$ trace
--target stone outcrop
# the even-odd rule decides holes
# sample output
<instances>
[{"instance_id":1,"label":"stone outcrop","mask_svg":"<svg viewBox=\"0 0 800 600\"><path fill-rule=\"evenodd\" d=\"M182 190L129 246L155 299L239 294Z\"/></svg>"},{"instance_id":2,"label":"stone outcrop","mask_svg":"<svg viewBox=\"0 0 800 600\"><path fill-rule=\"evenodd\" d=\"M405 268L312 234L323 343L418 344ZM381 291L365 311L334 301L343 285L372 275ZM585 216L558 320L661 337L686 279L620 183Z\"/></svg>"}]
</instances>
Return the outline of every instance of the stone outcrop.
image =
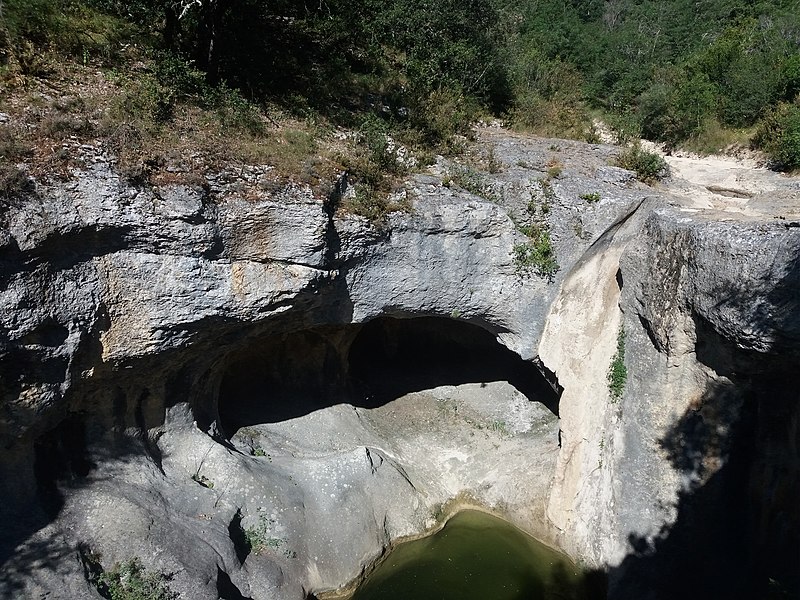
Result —
<instances>
[{"instance_id":1,"label":"stone outcrop","mask_svg":"<svg viewBox=\"0 0 800 600\"><path fill-rule=\"evenodd\" d=\"M798 365L800 306L797 266L800 253L800 231L792 220L696 214L686 208L649 200L628 221L607 233L602 245L593 248L565 280L560 297L553 305L541 347L541 357L566 386L561 399L562 447L547 514L560 531L559 541L566 549L610 571L610 595L617 598L714 596L751 597L762 594L770 578L788 590L797 589L796 560L800 532L796 509L789 506L800 498L797 453L798 392L792 382ZM620 330L625 330L627 385L620 399L608 395L606 376Z\"/></svg>"},{"instance_id":2,"label":"stone outcrop","mask_svg":"<svg viewBox=\"0 0 800 600\"><path fill-rule=\"evenodd\" d=\"M410 178L400 191L412 208L376 225L337 209L338 197L319 199L300 186L275 193L241 185L253 174L215 174L204 187L172 186L144 190L120 179L105 156L67 182L39 182L36 195L6 206L0 231L1 473L14 483L3 504L2 595L32 597L56 590L73 598L98 598L91 573L138 556L148 570L167 574L171 588L190 598L303 598L346 586L397 539L424 533L460 503L480 503L593 566L610 569L612 591L621 597L663 565L682 566L669 535L680 537L687 512L702 515L726 489L747 496L748 540L789 529L777 554L797 542L797 456L797 397L788 384L800 358L797 257L800 253L800 230L790 214L774 220L759 197L761 215L729 217L685 207L685 202L632 181L630 173L610 166L613 147L520 137L489 130L482 136L504 168L485 179L488 200L444 182L449 166ZM514 262L515 245L528 242L521 230L532 222L549 230L560 269L550 278ZM606 375L624 325L628 382L620 399L610 398ZM764 481L755 491L741 485L743 471ZM556 179L545 174L554 160L564 168ZM755 554L744 557L755 570L763 567Z\"/></svg>"}]
</instances>

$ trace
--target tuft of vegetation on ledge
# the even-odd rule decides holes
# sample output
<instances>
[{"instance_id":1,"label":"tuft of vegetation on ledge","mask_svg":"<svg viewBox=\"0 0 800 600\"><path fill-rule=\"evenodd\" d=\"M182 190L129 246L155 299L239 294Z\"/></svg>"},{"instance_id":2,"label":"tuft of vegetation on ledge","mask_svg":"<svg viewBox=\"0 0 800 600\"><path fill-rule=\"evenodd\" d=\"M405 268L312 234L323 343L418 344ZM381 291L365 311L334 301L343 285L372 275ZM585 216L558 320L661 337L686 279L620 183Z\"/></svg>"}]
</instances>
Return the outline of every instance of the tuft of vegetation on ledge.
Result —
<instances>
[{"instance_id":1,"label":"tuft of vegetation on ledge","mask_svg":"<svg viewBox=\"0 0 800 600\"><path fill-rule=\"evenodd\" d=\"M168 582L172 577L159 573L147 571L138 558L132 558L127 561L115 564L113 568L103 573L97 564L92 565L97 572L92 576L92 582L102 597L112 600L174 600L178 599L178 594L170 589Z\"/></svg>"},{"instance_id":2,"label":"tuft of vegetation on ledge","mask_svg":"<svg viewBox=\"0 0 800 600\"><path fill-rule=\"evenodd\" d=\"M532 271L550 281L559 269L555 254L555 250L550 235L549 228L545 225L538 224L528 227L521 227L520 230L529 238L527 242L515 244L513 248L513 262L518 272Z\"/></svg>"},{"instance_id":3,"label":"tuft of vegetation on ledge","mask_svg":"<svg viewBox=\"0 0 800 600\"><path fill-rule=\"evenodd\" d=\"M607 376L610 396L612 402L617 402L622 397L627 379L627 369L625 365L625 348L626 334L624 326L620 326L617 337L617 347L609 368Z\"/></svg>"}]
</instances>

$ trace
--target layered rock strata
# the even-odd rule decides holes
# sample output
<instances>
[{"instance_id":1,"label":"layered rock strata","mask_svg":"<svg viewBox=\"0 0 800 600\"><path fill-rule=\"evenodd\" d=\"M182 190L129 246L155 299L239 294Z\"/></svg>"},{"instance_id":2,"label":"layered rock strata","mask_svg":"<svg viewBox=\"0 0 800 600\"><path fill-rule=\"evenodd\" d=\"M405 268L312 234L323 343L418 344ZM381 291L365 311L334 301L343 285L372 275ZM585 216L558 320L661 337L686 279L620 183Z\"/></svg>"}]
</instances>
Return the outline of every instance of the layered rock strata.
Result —
<instances>
[{"instance_id":1,"label":"layered rock strata","mask_svg":"<svg viewBox=\"0 0 800 600\"><path fill-rule=\"evenodd\" d=\"M91 573L137 556L150 571L168 575L171 588L190 598L303 598L346 586L397 539L422 534L461 502L482 505L611 576L611 593L619 597L669 584L652 574L686 567L678 543L696 532L713 536L744 514L751 552L717 539L706 549L722 549L719 569L738 559L761 578L790 578L779 555L797 548L797 389L790 384L800 356L797 258L800 234L790 205L774 215L767 199L754 197L752 214L710 212L636 183L628 172L608 166L612 147L527 139L490 131L483 134L504 170L485 179L488 199L445 184L448 167L409 179L400 192L411 207L376 225L336 209L339 196L319 200L301 187L275 194L242 188L241 174L218 174L203 189L178 185L144 190L121 180L103 156L67 183L40 183L35 196L6 207L0 241L3 412L0 433L3 480L14 482L3 505L2 594L35 597L55 590L74 598L99 598ZM513 258L531 223L549 230L560 269L548 278ZM607 375L623 328L627 382L619 399L609 394ZM706 517L738 498L707 530L687 522ZM548 178L545 164L563 162L562 175ZM776 571L766 570L764 554L775 557Z\"/></svg>"}]
</instances>

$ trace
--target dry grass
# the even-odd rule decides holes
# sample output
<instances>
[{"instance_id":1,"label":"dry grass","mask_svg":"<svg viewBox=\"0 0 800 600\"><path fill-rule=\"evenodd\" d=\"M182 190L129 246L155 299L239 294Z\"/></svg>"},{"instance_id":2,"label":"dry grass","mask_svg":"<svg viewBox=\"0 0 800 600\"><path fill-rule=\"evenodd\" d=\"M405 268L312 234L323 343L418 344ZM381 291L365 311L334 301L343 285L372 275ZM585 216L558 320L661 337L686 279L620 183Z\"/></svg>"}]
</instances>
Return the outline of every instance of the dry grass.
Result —
<instances>
[{"instance_id":1,"label":"dry grass","mask_svg":"<svg viewBox=\"0 0 800 600\"><path fill-rule=\"evenodd\" d=\"M257 166L258 176L236 178L236 193L251 199L265 198L292 185L308 185L318 199L328 197L344 170L357 193L340 204L340 209L365 216L380 226L388 212L408 209L408 202L392 192L408 169L433 159L420 131L413 129L389 132L387 124L376 118L352 132L335 128L328 119L315 114L299 118L276 106L256 107L228 88L207 86L202 75L178 62L154 62L134 52L115 63L115 70L102 70L97 65L52 61L45 76L19 75L0 91L0 110L11 117L0 125L0 161L6 187L22 195L32 181L65 180L87 166L81 162L82 155L90 163L93 154L104 154L120 175L136 186L179 184L207 187L210 173L245 173ZM20 165L25 181L15 176ZM403 161L396 150L403 147ZM436 125L447 130L445 122Z\"/></svg>"},{"instance_id":2,"label":"dry grass","mask_svg":"<svg viewBox=\"0 0 800 600\"><path fill-rule=\"evenodd\" d=\"M341 157L353 152L352 144L337 138L332 128L291 118L276 110L269 116L247 105L247 122L243 121L240 114L227 108L207 109L185 102L174 102L168 115L156 115L158 98L150 97L145 65L133 66L140 76L121 77L89 67L66 63L44 78L29 76L5 87L0 98L0 110L10 115L8 121L0 125L0 165L8 175L20 162L35 179L69 178L73 169L84 167L76 157L75 147L87 144L113 157L121 174L136 184L202 183L207 173L244 165L268 165L276 188L292 183L309 184L319 195L325 195L343 168Z\"/></svg>"},{"instance_id":3,"label":"dry grass","mask_svg":"<svg viewBox=\"0 0 800 600\"><path fill-rule=\"evenodd\" d=\"M736 154L737 150L751 147L751 141L755 133L755 128L745 129L733 129L724 127L714 118L705 123L704 127L696 134L681 144L681 148L705 156L713 154Z\"/></svg>"}]
</instances>

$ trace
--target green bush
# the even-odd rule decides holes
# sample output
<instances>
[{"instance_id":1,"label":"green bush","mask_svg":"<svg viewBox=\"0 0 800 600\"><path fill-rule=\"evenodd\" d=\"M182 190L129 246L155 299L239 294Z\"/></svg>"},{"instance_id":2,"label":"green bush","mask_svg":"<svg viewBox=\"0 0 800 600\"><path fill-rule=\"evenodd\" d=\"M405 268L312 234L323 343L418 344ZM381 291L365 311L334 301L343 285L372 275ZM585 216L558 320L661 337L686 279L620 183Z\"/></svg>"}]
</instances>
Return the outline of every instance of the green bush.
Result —
<instances>
[{"instance_id":1,"label":"green bush","mask_svg":"<svg viewBox=\"0 0 800 600\"><path fill-rule=\"evenodd\" d=\"M615 144L624 145L642 136L642 126L639 115L631 111L624 112L611 113L604 115L604 119L614 135Z\"/></svg>"},{"instance_id":2,"label":"green bush","mask_svg":"<svg viewBox=\"0 0 800 600\"><path fill-rule=\"evenodd\" d=\"M205 99L208 106L214 109L223 127L255 135L261 134L266 130L258 108L246 99L239 91L222 83L216 86L207 90L205 95Z\"/></svg>"},{"instance_id":3,"label":"green bush","mask_svg":"<svg viewBox=\"0 0 800 600\"><path fill-rule=\"evenodd\" d=\"M1 48L5 36L0 36L0 54L12 55L16 59L24 74L39 74L26 72L33 64L42 65L43 55L49 51L70 55L84 61L97 58L107 61L117 59L125 42L136 36L141 37L141 33L131 24L124 20L104 13L76 0L3 0L3 18L0 29L4 28L7 35L5 42L10 48ZM34 56L40 60L34 61Z\"/></svg>"},{"instance_id":4,"label":"green bush","mask_svg":"<svg viewBox=\"0 0 800 600\"><path fill-rule=\"evenodd\" d=\"M357 215L365 217L371 222L381 224L385 218L388 210L386 195L367 185L359 185L355 187L354 194L345 201L345 209Z\"/></svg>"},{"instance_id":5,"label":"green bush","mask_svg":"<svg viewBox=\"0 0 800 600\"><path fill-rule=\"evenodd\" d=\"M343 207L346 211L367 218L371 223L379 228L384 227L389 213L399 211L409 212L410 208L408 201L404 199L399 200L391 197L388 192L379 190L364 184L355 186L355 192L344 200Z\"/></svg>"},{"instance_id":6,"label":"green bush","mask_svg":"<svg viewBox=\"0 0 800 600\"><path fill-rule=\"evenodd\" d=\"M617 338L617 348L611 362L607 376L608 384L612 402L618 401L621 397L623 393L627 379L627 369L625 365L625 349L626 333L624 327L620 327Z\"/></svg>"},{"instance_id":7,"label":"green bush","mask_svg":"<svg viewBox=\"0 0 800 600\"><path fill-rule=\"evenodd\" d=\"M582 99L582 78L576 67L558 58L550 59L534 45L526 47L517 44L515 48L509 50L509 61L511 65L511 78L513 93L513 102L508 115L511 123L515 128L548 136L556 136L582 140L591 136L592 124L586 107Z\"/></svg>"},{"instance_id":8,"label":"green bush","mask_svg":"<svg viewBox=\"0 0 800 600\"><path fill-rule=\"evenodd\" d=\"M400 172L400 167L395 154L391 151L389 138L390 132L390 128L388 123L373 113L369 113L364 119L359 129L359 141L364 144L368 152L368 158L380 171L391 173Z\"/></svg>"},{"instance_id":9,"label":"green bush","mask_svg":"<svg viewBox=\"0 0 800 600\"><path fill-rule=\"evenodd\" d=\"M643 136L648 139L662 141L672 146L676 145L701 129L706 121L713 116L716 103L715 88L704 73L691 73L685 69L666 68L658 70L654 81L646 91L641 94L638 100L639 108L639 117Z\"/></svg>"},{"instance_id":10,"label":"green bush","mask_svg":"<svg viewBox=\"0 0 800 600\"><path fill-rule=\"evenodd\" d=\"M96 579L95 584L98 590L102 595L110 600L175 600L179 595L167 586L169 577L159 573L147 572L138 558L133 558L123 563L117 564L109 571L100 574Z\"/></svg>"},{"instance_id":11,"label":"green bush","mask_svg":"<svg viewBox=\"0 0 800 600\"><path fill-rule=\"evenodd\" d=\"M477 119L480 113L480 106L476 99L457 90L441 88L411 101L411 113L409 119L409 125L421 132L425 144L438 149L445 154L458 153L463 150L463 143L459 140L459 136L468 137L470 133L470 127Z\"/></svg>"},{"instance_id":12,"label":"green bush","mask_svg":"<svg viewBox=\"0 0 800 600\"><path fill-rule=\"evenodd\" d=\"M642 149L640 144L637 143L632 146L618 155L616 162L618 166L635 172L640 180L646 183L651 184L663 179L669 175L669 168L665 160L658 154Z\"/></svg>"},{"instance_id":13,"label":"green bush","mask_svg":"<svg viewBox=\"0 0 800 600\"><path fill-rule=\"evenodd\" d=\"M782 103L763 120L754 139L755 144L763 150L776 167L786 171L800 168L800 99L792 104Z\"/></svg>"},{"instance_id":14,"label":"green bush","mask_svg":"<svg viewBox=\"0 0 800 600\"><path fill-rule=\"evenodd\" d=\"M172 117L177 95L174 89L162 83L153 74L144 74L137 77L122 77L118 80L122 85L124 91L113 99L108 113L110 118L115 122L136 122L153 125L169 121Z\"/></svg>"}]
</instances>

